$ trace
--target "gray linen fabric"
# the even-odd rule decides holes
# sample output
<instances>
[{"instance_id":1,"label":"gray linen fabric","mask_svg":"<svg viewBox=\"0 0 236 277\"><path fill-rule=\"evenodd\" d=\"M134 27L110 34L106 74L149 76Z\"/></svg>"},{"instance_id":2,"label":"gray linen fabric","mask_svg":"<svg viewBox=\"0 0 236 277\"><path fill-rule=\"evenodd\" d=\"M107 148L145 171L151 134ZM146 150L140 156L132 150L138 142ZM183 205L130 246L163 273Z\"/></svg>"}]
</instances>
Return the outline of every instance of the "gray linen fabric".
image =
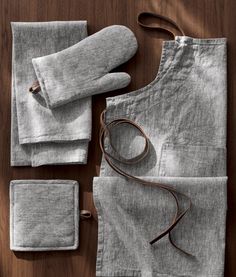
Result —
<instances>
[{"instance_id":1,"label":"gray linen fabric","mask_svg":"<svg viewBox=\"0 0 236 277\"><path fill-rule=\"evenodd\" d=\"M91 98L84 98L56 109L52 110L48 109L43 98L29 93L28 90L33 81L36 77L32 63L32 58L57 52L69 47L78 42L87 36L87 21L72 21L70 22L47 22L37 23L33 22L23 23L12 23L13 41L12 66L12 113L11 136L11 166L24 166L28 165L37 166L47 164L80 163L86 163L87 157L88 144L91 137Z\"/></svg>"},{"instance_id":2,"label":"gray linen fabric","mask_svg":"<svg viewBox=\"0 0 236 277\"><path fill-rule=\"evenodd\" d=\"M94 197L99 216L99 244L97 260L97 276L140 276L144 277L157 276L223 276L226 202L226 101L226 39L196 39L184 36L177 36L175 40L163 42L163 48L160 66L157 76L149 85L136 91L107 99L106 123L116 118L124 117L134 121L142 128L150 140L150 152L140 163L133 165L124 165L114 161L116 165L133 175L146 177L175 186L190 197L193 203L191 210L173 232L175 242L182 248L195 256L191 259L175 249L165 238L150 246L149 241L155 237L168 226L170 218L173 214L173 202L157 188L143 187L117 176L103 158L101 168L100 177L96 178L94 184ZM111 132L112 143L124 157L131 158L142 152L144 145L144 140L130 124L114 127ZM112 151L107 143L107 150Z\"/></svg>"},{"instance_id":3,"label":"gray linen fabric","mask_svg":"<svg viewBox=\"0 0 236 277\"><path fill-rule=\"evenodd\" d=\"M184 254L174 248L166 238L153 245L149 245L149 241L166 228L171 221L175 210L175 205L169 194L165 193L157 188L148 187L117 177L100 177L94 179L94 198L98 213L99 231L97 266L97 276L141 276L145 277L156 276L223 276L224 263L226 201L226 185L227 177L150 177L145 179L172 186L191 197L193 204L191 210L173 231L172 236L181 248L191 253L193 257Z\"/></svg>"},{"instance_id":4,"label":"gray linen fabric","mask_svg":"<svg viewBox=\"0 0 236 277\"><path fill-rule=\"evenodd\" d=\"M130 77L127 73L121 72L109 73L111 70L130 59L136 53L137 47L137 41L132 31L124 26L114 25L105 28L70 47L57 53L42 57L36 58L32 60L37 77L41 87L41 94L44 98L49 108L54 108L60 105L70 102L75 99L87 97L92 95L125 87L130 83Z\"/></svg>"},{"instance_id":5,"label":"gray linen fabric","mask_svg":"<svg viewBox=\"0 0 236 277\"><path fill-rule=\"evenodd\" d=\"M79 214L78 191L79 187L77 181L67 180L15 180L10 182L10 249L17 251L38 251L61 250L68 250L76 249L78 246L78 232Z\"/></svg>"}]
</instances>

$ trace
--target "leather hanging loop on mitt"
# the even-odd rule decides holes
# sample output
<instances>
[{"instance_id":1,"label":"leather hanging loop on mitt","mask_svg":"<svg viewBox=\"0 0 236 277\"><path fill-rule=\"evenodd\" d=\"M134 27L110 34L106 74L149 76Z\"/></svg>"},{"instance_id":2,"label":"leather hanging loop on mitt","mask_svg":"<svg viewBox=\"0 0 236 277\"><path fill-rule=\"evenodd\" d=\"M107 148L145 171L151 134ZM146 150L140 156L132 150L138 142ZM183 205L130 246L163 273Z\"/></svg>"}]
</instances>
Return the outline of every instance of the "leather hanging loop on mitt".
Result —
<instances>
[{"instance_id":1,"label":"leather hanging loop on mitt","mask_svg":"<svg viewBox=\"0 0 236 277\"><path fill-rule=\"evenodd\" d=\"M32 85L29 89L29 93L30 92L34 94L36 94L41 91L41 88L38 80L37 80L35 81L34 81Z\"/></svg>"}]
</instances>

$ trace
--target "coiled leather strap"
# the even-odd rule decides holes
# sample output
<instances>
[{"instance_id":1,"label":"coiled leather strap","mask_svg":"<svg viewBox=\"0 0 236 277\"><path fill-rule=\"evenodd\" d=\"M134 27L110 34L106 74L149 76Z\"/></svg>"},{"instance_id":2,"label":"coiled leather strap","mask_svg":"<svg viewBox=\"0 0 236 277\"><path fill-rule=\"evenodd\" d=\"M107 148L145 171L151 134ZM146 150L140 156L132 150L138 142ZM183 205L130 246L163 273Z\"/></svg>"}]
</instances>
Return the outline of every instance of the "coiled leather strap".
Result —
<instances>
[{"instance_id":1,"label":"coiled leather strap","mask_svg":"<svg viewBox=\"0 0 236 277\"><path fill-rule=\"evenodd\" d=\"M99 137L99 141L102 152L106 161L109 165L114 171L130 180L134 181L143 185L156 187L160 189L168 192L172 197L175 203L176 209L171 223L164 231L157 235L154 239L150 241L150 244L153 244L165 236L168 235L169 240L173 246L187 255L191 255L191 254L180 248L173 240L171 236L171 232L175 227L178 223L185 215L189 210L191 206L191 201L189 197L185 194L179 191L168 185L150 181L144 180L136 176L131 175L120 168L113 161L118 161L127 164L135 164L139 162L148 155L149 151L149 147L150 143L148 138L140 126L138 126L135 122L125 118L121 118L115 119L110 122L106 124L105 121L105 111L101 112L100 121L100 125L101 125ZM122 157L115 147L112 142L111 133L112 128L122 124L126 124L130 125L138 130L145 141L144 150L140 154L133 158L129 159ZM187 200L188 204L187 208L181 210L178 197L182 197ZM114 154L107 152L105 148L105 139L107 142L107 139L112 150Z\"/></svg>"},{"instance_id":2,"label":"coiled leather strap","mask_svg":"<svg viewBox=\"0 0 236 277\"><path fill-rule=\"evenodd\" d=\"M137 18L137 23L144 28L150 29L154 29L160 31L165 32L169 34L174 38L175 38L175 33L171 30L165 27L166 28L159 26L154 26L143 23L143 20L146 18L152 18L152 17L156 18L161 19L169 23L175 27L184 37L185 35L185 34L183 30L176 22L169 18L165 16L158 14L150 12L143 12L139 14Z\"/></svg>"}]
</instances>

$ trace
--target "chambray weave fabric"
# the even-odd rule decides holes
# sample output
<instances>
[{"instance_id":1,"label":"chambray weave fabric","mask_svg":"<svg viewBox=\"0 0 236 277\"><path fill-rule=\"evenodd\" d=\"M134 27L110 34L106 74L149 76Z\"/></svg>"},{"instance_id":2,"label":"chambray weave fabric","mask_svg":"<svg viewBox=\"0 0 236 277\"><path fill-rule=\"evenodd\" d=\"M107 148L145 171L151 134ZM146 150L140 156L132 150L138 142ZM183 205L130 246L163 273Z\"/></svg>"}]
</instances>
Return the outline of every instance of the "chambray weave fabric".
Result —
<instances>
[{"instance_id":1,"label":"chambray weave fabric","mask_svg":"<svg viewBox=\"0 0 236 277\"><path fill-rule=\"evenodd\" d=\"M28 92L29 88L34 80L36 80L36 75L32 63L32 59L41 56L57 52L69 47L83 39L87 36L87 21L70 21L66 22L16 22L12 23L13 42L12 65L12 113L11 136L11 166L38 166L48 164L79 163L86 163L87 159L88 144L91 137L91 98L84 98L56 109L52 110L48 109L44 100L42 97L36 97Z\"/></svg>"},{"instance_id":2,"label":"chambray weave fabric","mask_svg":"<svg viewBox=\"0 0 236 277\"><path fill-rule=\"evenodd\" d=\"M69 180L12 180L10 186L10 246L11 250L20 251L38 251L61 250L72 250L78 248L79 220L79 200L78 196L79 192L79 187L77 181Z\"/></svg>"},{"instance_id":3,"label":"chambray weave fabric","mask_svg":"<svg viewBox=\"0 0 236 277\"><path fill-rule=\"evenodd\" d=\"M127 86L130 82L130 77L127 73L121 72L108 73L113 69L130 59L136 53L137 47L137 41L132 31L127 27L119 25L113 25L103 29L72 46L64 50L57 53L42 57L36 58L32 60L34 67L42 92L41 94L50 108L56 107L80 98L84 98L92 95L114 90Z\"/></svg>"},{"instance_id":4,"label":"chambray weave fabric","mask_svg":"<svg viewBox=\"0 0 236 277\"><path fill-rule=\"evenodd\" d=\"M172 232L174 240L181 248L191 253L193 257L185 255L174 248L165 237L152 246L148 243L169 225L174 211L173 203L168 194L163 193L159 188L143 186L116 175L103 158L101 168L100 177L94 178L94 200L98 212L99 226L97 261L97 276L140 276L144 277L179 276L193 276L197 277L216 276L223 276L224 261L226 205L226 97L226 39L196 39L184 36L176 36L175 40L163 42L163 48L160 66L156 77L150 84L143 88L123 95L107 98L106 123L116 118L124 117L136 122L150 139L150 148L149 153L140 163L133 165L126 165L116 162L118 166L133 175L171 185L190 197L193 204L190 211ZM112 128L111 139L113 144L124 157L131 158L142 152L144 145L144 140L136 130L129 125L123 125ZM107 144L107 151L112 151ZM182 205L187 204L182 200Z\"/></svg>"},{"instance_id":5,"label":"chambray weave fabric","mask_svg":"<svg viewBox=\"0 0 236 277\"><path fill-rule=\"evenodd\" d=\"M48 22L44 23L12 23L13 37L13 72L12 95L12 154L11 165L28 165L37 166L45 164L86 163L88 143L91 137L91 100L89 96L127 86L130 81L130 76L126 73L109 73L109 71L131 58L137 50L137 41L131 30L124 26L115 25L106 28L83 40L87 35L86 22ZM27 93L30 85L38 78L43 93L35 95Z\"/></svg>"}]
</instances>

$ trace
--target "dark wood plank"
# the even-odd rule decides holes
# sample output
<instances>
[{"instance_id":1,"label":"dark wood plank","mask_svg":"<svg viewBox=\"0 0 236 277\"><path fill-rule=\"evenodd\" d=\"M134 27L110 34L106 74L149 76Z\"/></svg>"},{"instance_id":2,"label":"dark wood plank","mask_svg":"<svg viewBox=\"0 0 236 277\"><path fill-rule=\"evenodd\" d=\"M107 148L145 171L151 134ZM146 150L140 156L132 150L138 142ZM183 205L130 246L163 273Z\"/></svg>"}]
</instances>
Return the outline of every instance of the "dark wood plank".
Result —
<instances>
[{"instance_id":1,"label":"dark wood plank","mask_svg":"<svg viewBox=\"0 0 236 277\"><path fill-rule=\"evenodd\" d=\"M95 270L97 239L97 223L95 219L80 224L80 248L76 251L37 253L14 253L9 250L9 183L10 179L33 178L65 178L78 180L80 184L80 201L81 207L94 210L92 198L92 178L99 174L99 167L101 155L98 145L99 115L105 105L105 97L127 92L141 87L153 80L157 72L160 58L161 46L160 34L142 30L136 23L136 15L142 11L150 11L162 13L176 20L183 28L187 35L195 37L217 37L226 36L228 40L228 157L228 208L226 266L225 276L235 277L236 271L236 183L236 171L234 167L236 159L236 144L233 139L236 134L236 97L234 96L236 88L236 36L234 21L236 17L236 2L232 0L196 0L192 1L186 0L175 1L171 0L91 0L52 0L48 1L32 0L0 0L0 128L1 132L0 143L0 277L36 277L67 276L90 277L95 276ZM93 97L93 135L89 151L89 161L87 165L59 166L45 166L38 168L10 168L9 163L10 135L10 95L11 73L11 38L10 21L39 21L62 20L88 20L90 34L95 32L106 26L114 24L123 24L131 28L136 34L139 44L138 54L120 69L129 72L132 77L132 82L129 87L122 90Z\"/></svg>"}]
</instances>

